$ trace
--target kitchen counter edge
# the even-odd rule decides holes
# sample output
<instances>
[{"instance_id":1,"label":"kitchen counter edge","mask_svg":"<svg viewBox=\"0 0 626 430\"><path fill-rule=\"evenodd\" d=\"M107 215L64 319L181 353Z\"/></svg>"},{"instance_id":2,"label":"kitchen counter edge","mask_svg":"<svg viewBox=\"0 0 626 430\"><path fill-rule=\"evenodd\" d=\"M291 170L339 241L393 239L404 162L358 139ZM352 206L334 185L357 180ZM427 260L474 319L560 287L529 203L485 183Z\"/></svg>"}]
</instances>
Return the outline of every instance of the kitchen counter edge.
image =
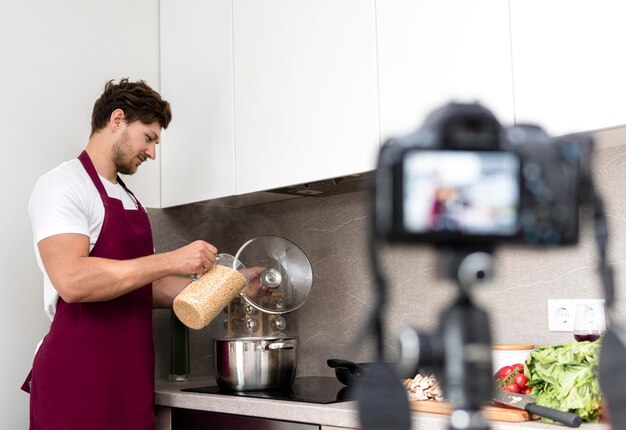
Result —
<instances>
[{"instance_id":1,"label":"kitchen counter edge","mask_svg":"<svg viewBox=\"0 0 626 430\"><path fill-rule=\"evenodd\" d=\"M327 404L321 404L230 396L215 394L205 394L184 392L180 389L197 386L215 385L215 381L211 378L193 378L185 382L173 382L165 380L157 380L155 386L155 405L163 407L191 409L229 414L287 421L356 429L360 427L358 418L356 401ZM448 416L421 412L412 414L412 430L448 430ZM536 422L511 423L490 421L491 429L501 430L540 429L546 430L564 427ZM587 430L610 430L609 426L605 424L583 424L580 428Z\"/></svg>"}]
</instances>

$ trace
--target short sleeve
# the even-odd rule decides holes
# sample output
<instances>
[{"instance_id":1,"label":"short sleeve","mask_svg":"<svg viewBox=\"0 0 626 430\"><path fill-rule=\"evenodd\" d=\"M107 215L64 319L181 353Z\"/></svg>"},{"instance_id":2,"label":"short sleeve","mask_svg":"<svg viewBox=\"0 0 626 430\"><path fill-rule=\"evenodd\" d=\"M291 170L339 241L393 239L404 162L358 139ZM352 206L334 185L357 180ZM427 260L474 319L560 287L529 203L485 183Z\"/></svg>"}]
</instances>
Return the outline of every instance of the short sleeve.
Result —
<instances>
[{"instance_id":1,"label":"short sleeve","mask_svg":"<svg viewBox=\"0 0 626 430\"><path fill-rule=\"evenodd\" d=\"M43 239L57 234L70 233L83 234L89 236L89 221L87 216L89 204L88 193L85 192L85 187L77 177L59 170L54 170L42 176L37 182L30 197L29 208L35 244Z\"/></svg>"}]
</instances>

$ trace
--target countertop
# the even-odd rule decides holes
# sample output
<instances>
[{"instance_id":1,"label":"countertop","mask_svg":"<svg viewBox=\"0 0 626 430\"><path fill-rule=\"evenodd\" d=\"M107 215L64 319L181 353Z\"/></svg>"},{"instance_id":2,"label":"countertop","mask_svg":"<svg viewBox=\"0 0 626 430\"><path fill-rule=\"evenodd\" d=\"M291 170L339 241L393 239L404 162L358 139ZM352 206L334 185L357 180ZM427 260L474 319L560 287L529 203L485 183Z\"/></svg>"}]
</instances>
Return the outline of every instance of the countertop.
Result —
<instances>
[{"instance_id":1,"label":"countertop","mask_svg":"<svg viewBox=\"0 0 626 430\"><path fill-rule=\"evenodd\" d=\"M214 385L215 381L211 378L193 378L185 382L173 382L162 380L157 380L155 390L155 404L158 406L199 410L280 420L349 428L359 428L359 423L355 401L326 404L303 403L299 402L228 396L216 394L201 394L182 392L182 388L197 386ZM425 413L412 413L412 430L447 430L448 422L448 417L444 415ZM566 427L542 423L535 421L520 423L511 423L490 421L492 430L509 430L532 429L553 430ZM609 430L610 426L603 424L585 424L580 427L585 430Z\"/></svg>"}]
</instances>

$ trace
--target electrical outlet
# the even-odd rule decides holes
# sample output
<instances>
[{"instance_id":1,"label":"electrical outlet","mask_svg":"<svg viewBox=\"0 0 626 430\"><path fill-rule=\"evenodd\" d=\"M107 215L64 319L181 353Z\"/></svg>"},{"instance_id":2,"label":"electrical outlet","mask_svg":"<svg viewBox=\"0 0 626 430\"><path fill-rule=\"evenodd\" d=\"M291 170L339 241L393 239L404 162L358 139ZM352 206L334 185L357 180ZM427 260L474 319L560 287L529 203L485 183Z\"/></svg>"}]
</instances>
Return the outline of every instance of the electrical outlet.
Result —
<instances>
[{"instance_id":1,"label":"electrical outlet","mask_svg":"<svg viewBox=\"0 0 626 430\"><path fill-rule=\"evenodd\" d=\"M573 331L573 327L576 308L578 304L585 304L594 309L602 309L602 305L605 303L605 299L548 299L548 315L549 331L558 331L569 332Z\"/></svg>"}]
</instances>

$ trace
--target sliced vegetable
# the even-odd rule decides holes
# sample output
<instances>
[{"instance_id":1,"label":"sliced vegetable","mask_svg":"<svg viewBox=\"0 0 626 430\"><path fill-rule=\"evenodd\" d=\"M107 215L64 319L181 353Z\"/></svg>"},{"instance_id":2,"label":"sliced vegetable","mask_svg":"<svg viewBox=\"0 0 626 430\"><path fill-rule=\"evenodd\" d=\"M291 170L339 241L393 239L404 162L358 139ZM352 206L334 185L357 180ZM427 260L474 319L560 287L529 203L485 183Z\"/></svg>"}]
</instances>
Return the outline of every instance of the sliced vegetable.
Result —
<instances>
[{"instance_id":1,"label":"sliced vegetable","mask_svg":"<svg viewBox=\"0 0 626 430\"><path fill-rule=\"evenodd\" d=\"M442 388L439 384L434 375L426 376L418 373L413 379L405 379L404 385L408 392L408 396L410 400L430 400L443 401L443 392Z\"/></svg>"}]
</instances>

